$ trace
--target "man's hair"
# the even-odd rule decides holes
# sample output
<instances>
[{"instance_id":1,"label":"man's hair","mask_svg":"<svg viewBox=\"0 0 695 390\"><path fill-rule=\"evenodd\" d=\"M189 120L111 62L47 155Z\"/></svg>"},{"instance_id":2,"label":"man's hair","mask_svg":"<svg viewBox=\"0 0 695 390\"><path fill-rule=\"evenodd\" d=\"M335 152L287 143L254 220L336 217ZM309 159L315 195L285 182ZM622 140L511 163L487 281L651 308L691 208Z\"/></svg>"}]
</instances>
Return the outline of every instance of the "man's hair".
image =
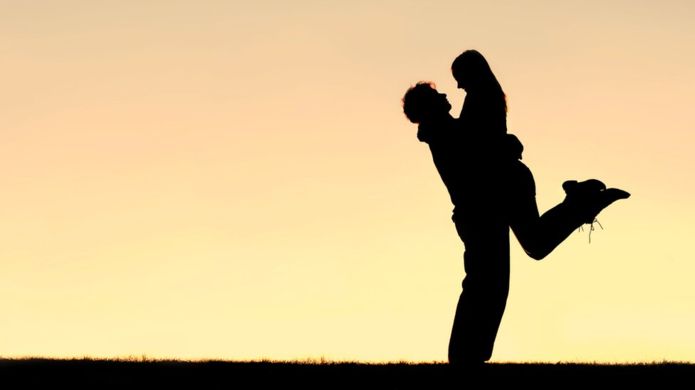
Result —
<instances>
[{"instance_id":1,"label":"man's hair","mask_svg":"<svg viewBox=\"0 0 695 390\"><path fill-rule=\"evenodd\" d=\"M431 106L433 92L437 94L435 83L429 82L421 81L407 90L402 100L403 109L406 116L411 122L417 124L421 122L423 118L423 114L428 111Z\"/></svg>"}]
</instances>

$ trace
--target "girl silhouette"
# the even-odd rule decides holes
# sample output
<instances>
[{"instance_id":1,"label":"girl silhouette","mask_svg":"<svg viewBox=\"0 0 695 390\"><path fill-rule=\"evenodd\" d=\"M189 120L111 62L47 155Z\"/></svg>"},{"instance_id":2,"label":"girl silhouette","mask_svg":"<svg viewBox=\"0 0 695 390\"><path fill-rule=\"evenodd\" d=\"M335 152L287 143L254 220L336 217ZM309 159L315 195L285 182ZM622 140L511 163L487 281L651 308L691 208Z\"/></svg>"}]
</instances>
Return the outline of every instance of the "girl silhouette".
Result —
<instances>
[{"instance_id":1,"label":"girl silhouette","mask_svg":"<svg viewBox=\"0 0 695 390\"><path fill-rule=\"evenodd\" d=\"M535 183L531 171L520 161L523 147L516 137L506 132L506 96L484 57L477 51L469 50L458 56L452 65L452 72L460 87L467 93L459 119L454 119L449 113L451 107L444 94L439 93L431 83L420 83L409 89L403 99L404 112L411 122L419 124L418 138L429 145L436 167L450 194L454 209L452 218L457 231L465 246L464 259L465 276L454 320L449 346L449 360L451 364L479 365L490 359L509 291L509 230L510 226L527 254L538 261L544 258L582 224L593 222L598 213L616 200L630 197L627 192L617 189L607 189L603 183L594 179L583 182L568 181L563 184L566 194L565 200L540 216L535 199Z\"/></svg>"}]
</instances>

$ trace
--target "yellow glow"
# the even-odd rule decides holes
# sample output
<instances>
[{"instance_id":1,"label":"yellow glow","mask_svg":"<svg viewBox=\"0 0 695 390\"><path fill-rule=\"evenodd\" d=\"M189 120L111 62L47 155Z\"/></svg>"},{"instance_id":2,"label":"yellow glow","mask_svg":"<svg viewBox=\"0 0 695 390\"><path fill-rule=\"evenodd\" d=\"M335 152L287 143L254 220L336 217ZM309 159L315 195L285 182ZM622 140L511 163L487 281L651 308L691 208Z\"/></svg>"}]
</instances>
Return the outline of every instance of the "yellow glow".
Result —
<instances>
[{"instance_id":1,"label":"yellow glow","mask_svg":"<svg viewBox=\"0 0 695 390\"><path fill-rule=\"evenodd\" d=\"M464 49L477 48L488 58L509 99L509 127L525 144L524 160L536 175L539 205L544 211L562 199L562 180L597 177L634 195L600 215L604 231L577 233L545 261L535 263L513 244L511 295L494 354L496 361L569 360L614 361L695 360L694 257L695 184L693 151L692 90L695 86L695 5L687 1L646 2L542 1L533 2L421 1L344 2L116 1L98 2L74 0L50 3L8 2L0 15L2 143L0 147L0 178L3 183L0 232L1 355L6 356L141 356L178 358L277 359L318 357L361 360L445 360L449 333L463 272L461 243L450 220L451 205L426 148L401 112L400 100L407 87L421 79L435 81L458 112L464 97L449 74L450 61Z\"/></svg>"}]
</instances>

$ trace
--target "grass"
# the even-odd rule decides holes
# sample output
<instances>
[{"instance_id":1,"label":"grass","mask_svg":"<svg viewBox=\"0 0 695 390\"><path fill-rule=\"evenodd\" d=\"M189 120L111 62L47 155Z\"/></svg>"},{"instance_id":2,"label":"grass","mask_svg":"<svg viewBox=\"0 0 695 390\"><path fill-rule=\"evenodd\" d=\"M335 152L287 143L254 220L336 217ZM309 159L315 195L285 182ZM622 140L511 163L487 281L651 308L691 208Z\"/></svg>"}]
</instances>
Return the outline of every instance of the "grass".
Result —
<instances>
[{"instance_id":1,"label":"grass","mask_svg":"<svg viewBox=\"0 0 695 390\"><path fill-rule=\"evenodd\" d=\"M456 369L443 363L398 363L376 364L354 362L302 361L208 361L154 360L144 357L128 359L46 359L42 358L0 359L0 388L64 388L157 388L189 388L193 389L206 388L264 388L281 386L291 388L413 388L484 388L483 383L494 385L512 384L516 387L529 385L533 388L573 388L578 385L602 388L611 384L641 386L652 383L673 387L680 383L689 384L695 377L695 365L681 362L665 362L645 364L509 363L495 363L473 370Z\"/></svg>"}]
</instances>

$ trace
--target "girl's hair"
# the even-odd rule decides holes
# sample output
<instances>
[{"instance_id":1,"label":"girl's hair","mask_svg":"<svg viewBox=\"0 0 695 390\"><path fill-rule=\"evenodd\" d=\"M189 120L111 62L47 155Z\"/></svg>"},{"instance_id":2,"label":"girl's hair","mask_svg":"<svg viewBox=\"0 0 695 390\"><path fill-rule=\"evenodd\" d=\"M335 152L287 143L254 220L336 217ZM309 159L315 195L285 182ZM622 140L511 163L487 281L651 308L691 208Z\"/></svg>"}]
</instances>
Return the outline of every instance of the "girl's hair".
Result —
<instances>
[{"instance_id":1,"label":"girl's hair","mask_svg":"<svg viewBox=\"0 0 695 390\"><path fill-rule=\"evenodd\" d=\"M475 50L467 50L458 56L453 62L451 67L452 73L457 80L463 80L467 87L467 93L480 94L484 94L490 97L499 97L504 103L504 107L506 112L506 97L502 88L492 71L488 63L481 53Z\"/></svg>"}]
</instances>

